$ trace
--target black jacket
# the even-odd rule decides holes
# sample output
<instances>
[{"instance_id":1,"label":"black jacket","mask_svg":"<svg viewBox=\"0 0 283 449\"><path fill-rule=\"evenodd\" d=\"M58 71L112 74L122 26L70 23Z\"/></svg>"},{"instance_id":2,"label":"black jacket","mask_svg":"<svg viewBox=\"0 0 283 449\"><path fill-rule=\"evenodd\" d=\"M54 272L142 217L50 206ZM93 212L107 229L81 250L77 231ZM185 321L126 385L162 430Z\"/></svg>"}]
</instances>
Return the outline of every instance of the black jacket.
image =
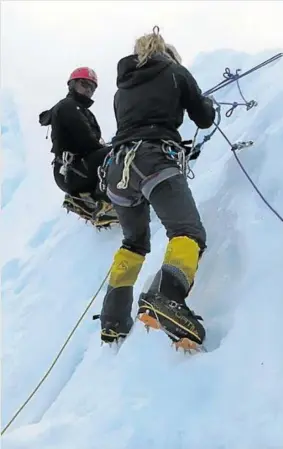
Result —
<instances>
[{"instance_id":1,"label":"black jacket","mask_svg":"<svg viewBox=\"0 0 283 449\"><path fill-rule=\"evenodd\" d=\"M117 124L117 135L111 140L114 146L128 141L140 139L170 139L180 143L181 139L178 129L183 122L185 110L190 118L201 129L209 128L213 124L215 117L215 111L211 100L203 96L194 78L184 66L173 63L165 56L160 54L150 58L144 66L137 68L138 59L134 54L120 60L118 64L117 90L114 100L114 108Z\"/></svg>"},{"instance_id":2,"label":"black jacket","mask_svg":"<svg viewBox=\"0 0 283 449\"><path fill-rule=\"evenodd\" d=\"M72 91L62 100L57 103L54 107L47 111L42 112L39 116L39 123L43 126L47 126L51 125L52 129L51 133L52 147L51 151L57 156L61 156L63 151L68 151L74 154L85 156L93 151L103 147L99 142L101 135L101 131L94 115L88 108L93 104L92 100L74 91Z\"/></svg>"}]
</instances>

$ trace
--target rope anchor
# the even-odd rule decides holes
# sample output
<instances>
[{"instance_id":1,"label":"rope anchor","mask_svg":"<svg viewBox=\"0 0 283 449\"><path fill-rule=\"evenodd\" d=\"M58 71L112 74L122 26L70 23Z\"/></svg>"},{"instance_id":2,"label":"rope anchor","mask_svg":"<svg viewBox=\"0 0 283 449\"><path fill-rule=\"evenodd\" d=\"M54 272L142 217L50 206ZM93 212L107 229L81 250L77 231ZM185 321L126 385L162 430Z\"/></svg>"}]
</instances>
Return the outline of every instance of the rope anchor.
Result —
<instances>
[{"instance_id":1,"label":"rope anchor","mask_svg":"<svg viewBox=\"0 0 283 449\"><path fill-rule=\"evenodd\" d=\"M235 151L239 150L252 146L254 143L255 142L251 140L249 141L238 142L234 144L233 144L231 149L233 150L231 151Z\"/></svg>"}]
</instances>

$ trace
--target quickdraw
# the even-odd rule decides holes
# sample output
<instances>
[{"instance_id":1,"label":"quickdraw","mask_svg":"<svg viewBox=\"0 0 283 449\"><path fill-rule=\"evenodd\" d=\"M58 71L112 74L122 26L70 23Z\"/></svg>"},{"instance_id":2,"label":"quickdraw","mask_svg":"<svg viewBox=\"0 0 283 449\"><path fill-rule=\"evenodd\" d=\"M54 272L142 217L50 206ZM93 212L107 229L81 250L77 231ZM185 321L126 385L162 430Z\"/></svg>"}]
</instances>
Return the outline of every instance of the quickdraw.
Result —
<instances>
[{"instance_id":1,"label":"quickdraw","mask_svg":"<svg viewBox=\"0 0 283 449\"><path fill-rule=\"evenodd\" d=\"M134 146L129 146L126 152L124 160L124 166L122 174L122 178L117 184L117 189L126 189L128 186L129 178L130 174L129 170L132 163L134 159L136 152L143 141L141 140L137 142L132 142ZM115 159L117 164L118 163L121 153L125 151L125 148L121 148L115 156L113 148L104 160L102 166L98 167L98 171L97 171L99 179L99 188L102 192L106 192L107 188L107 181L106 181L108 169L113 160Z\"/></svg>"},{"instance_id":2,"label":"quickdraw","mask_svg":"<svg viewBox=\"0 0 283 449\"><path fill-rule=\"evenodd\" d=\"M98 174L99 182L99 189L104 193L106 192L107 186L106 180L107 174L108 169L113 159L114 155L114 150L112 149L107 155L104 160L102 165L98 167L97 174Z\"/></svg>"},{"instance_id":3,"label":"quickdraw","mask_svg":"<svg viewBox=\"0 0 283 449\"><path fill-rule=\"evenodd\" d=\"M181 145L174 141L168 140L162 140L162 145L161 147L163 152L166 156L167 158L176 162L179 168L184 175L187 176L187 175L186 152L184 146Z\"/></svg>"}]
</instances>

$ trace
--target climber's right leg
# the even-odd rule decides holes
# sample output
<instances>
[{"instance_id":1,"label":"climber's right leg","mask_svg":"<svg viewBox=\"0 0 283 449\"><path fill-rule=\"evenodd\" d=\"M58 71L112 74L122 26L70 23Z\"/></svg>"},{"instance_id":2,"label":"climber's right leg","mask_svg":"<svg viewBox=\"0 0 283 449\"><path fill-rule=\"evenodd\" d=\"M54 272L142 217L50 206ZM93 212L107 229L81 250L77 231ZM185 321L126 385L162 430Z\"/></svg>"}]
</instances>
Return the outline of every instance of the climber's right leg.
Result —
<instances>
[{"instance_id":1,"label":"climber's right leg","mask_svg":"<svg viewBox=\"0 0 283 449\"><path fill-rule=\"evenodd\" d=\"M156 328L163 328L174 342L184 342L183 346L193 347L202 343L205 336L205 330L199 321L201 318L195 315L184 302L193 284L199 261L200 255L205 248L206 234L195 203L185 177L179 173L155 186L150 195L149 200L162 223L166 229L169 241L163 263L156 275L148 291L143 293L139 300L139 309L138 316L146 325Z\"/></svg>"}]
</instances>

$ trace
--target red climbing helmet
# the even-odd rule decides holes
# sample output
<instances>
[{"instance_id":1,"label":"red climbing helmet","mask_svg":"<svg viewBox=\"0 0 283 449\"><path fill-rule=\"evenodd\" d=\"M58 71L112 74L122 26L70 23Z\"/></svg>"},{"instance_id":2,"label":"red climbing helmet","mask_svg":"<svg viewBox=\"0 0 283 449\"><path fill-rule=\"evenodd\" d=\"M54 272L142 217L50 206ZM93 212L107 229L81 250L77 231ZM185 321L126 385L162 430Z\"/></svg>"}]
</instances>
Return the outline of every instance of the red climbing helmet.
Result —
<instances>
[{"instance_id":1,"label":"red climbing helmet","mask_svg":"<svg viewBox=\"0 0 283 449\"><path fill-rule=\"evenodd\" d=\"M97 75L93 69L86 67L78 67L80 68L76 68L71 74L68 80L68 85L71 80L82 79L84 79L89 80L93 82L97 85L98 84Z\"/></svg>"}]
</instances>

